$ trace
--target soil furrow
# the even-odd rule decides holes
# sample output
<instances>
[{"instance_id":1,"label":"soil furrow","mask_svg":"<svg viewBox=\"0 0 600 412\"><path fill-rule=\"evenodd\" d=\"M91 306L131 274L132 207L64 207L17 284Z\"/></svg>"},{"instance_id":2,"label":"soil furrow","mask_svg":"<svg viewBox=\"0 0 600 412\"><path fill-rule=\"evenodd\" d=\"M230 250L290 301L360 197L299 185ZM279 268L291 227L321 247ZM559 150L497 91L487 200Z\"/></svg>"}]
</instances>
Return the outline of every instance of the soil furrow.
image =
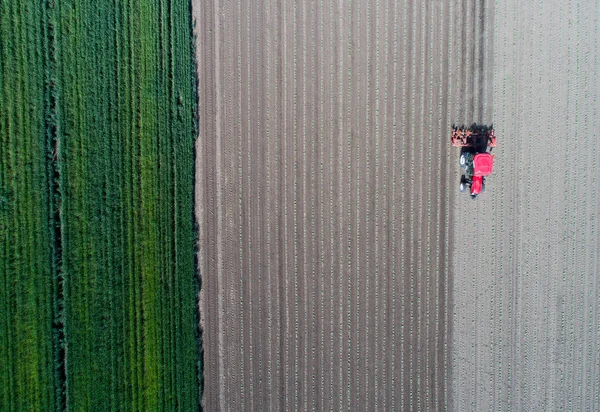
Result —
<instances>
[{"instance_id":1,"label":"soil furrow","mask_svg":"<svg viewBox=\"0 0 600 412\"><path fill-rule=\"evenodd\" d=\"M207 409L281 410L330 409L416 409L433 410L452 407L453 388L470 388L469 403L486 384L467 364L461 366L454 383L449 361L455 352L451 324L454 311L451 245L455 240L452 235L450 191L454 186L454 158L447 141L450 122L469 122L469 118L488 109L486 95L489 77L484 50L485 37L477 37L486 27L487 10L471 2L430 5L412 1L361 0L347 5L316 0L305 3L285 2L244 5L214 0L197 6L207 13L201 31L216 36L198 50L214 77L200 77L205 92L214 94L215 110L205 107L207 126L200 137L203 155L199 162L198 189L204 224L200 252L206 280L200 312L206 336L206 388L204 404ZM469 337L483 336L480 330L467 329L479 319L469 315L460 318L459 329ZM469 291L482 285L470 275ZM474 351L480 361L488 359L484 351ZM468 292L460 290L462 302L468 303ZM484 311L490 304L479 301L477 308ZM474 348L459 341L460 350Z\"/></svg>"}]
</instances>

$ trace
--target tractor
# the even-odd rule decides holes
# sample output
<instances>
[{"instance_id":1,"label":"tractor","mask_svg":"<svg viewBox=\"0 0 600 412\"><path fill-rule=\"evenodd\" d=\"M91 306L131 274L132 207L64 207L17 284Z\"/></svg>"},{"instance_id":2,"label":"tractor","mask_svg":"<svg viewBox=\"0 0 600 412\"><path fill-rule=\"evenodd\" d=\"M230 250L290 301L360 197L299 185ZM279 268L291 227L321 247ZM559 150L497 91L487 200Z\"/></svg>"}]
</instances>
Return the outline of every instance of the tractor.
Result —
<instances>
[{"instance_id":1,"label":"tractor","mask_svg":"<svg viewBox=\"0 0 600 412\"><path fill-rule=\"evenodd\" d=\"M465 192L468 187L472 199L476 199L479 194L485 191L485 178L492 173L494 161L494 155L491 154L493 148L496 147L496 137L492 126L474 124L470 127L460 126L453 126L451 141L453 146L461 148L459 162L462 172L459 188L461 192Z\"/></svg>"}]
</instances>

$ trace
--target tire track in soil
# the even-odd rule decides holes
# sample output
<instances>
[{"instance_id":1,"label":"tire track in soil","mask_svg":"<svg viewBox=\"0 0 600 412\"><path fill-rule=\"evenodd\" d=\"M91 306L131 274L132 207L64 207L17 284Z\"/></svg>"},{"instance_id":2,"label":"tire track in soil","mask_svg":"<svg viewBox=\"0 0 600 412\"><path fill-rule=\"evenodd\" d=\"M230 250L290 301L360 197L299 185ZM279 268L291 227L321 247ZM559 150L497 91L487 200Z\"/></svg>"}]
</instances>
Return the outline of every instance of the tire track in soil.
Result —
<instances>
[{"instance_id":1,"label":"tire track in soil","mask_svg":"<svg viewBox=\"0 0 600 412\"><path fill-rule=\"evenodd\" d=\"M452 326L454 331L450 336L462 336L450 343L449 351L453 359L452 366L452 390L449 396L457 402L454 406L457 410L480 410L477 393L487 393L488 389L484 389L489 381L473 365L490 355L484 350L480 350L476 344L480 339L485 341L490 334L481 329L480 313L490 305L490 301L477 297L482 289L488 290L489 286L480 279L489 279L488 272L491 265L490 247L481 237L482 232L480 228L488 213L486 200L483 195L477 200L478 206L475 210L471 200L466 196L453 195L450 207L459 212L454 219L461 230L451 235L458 251L454 256L451 273L456 274L448 290L456 290L454 304L450 307L454 314ZM459 4L460 14L455 22L461 32L456 44L456 51L462 57L457 61L451 56L450 62L460 74L451 87L451 100L454 104L451 123L470 125L474 122L487 124L491 122L487 113L491 111L491 102L488 98L487 90L491 89L492 78L491 63L485 58L486 54L485 46L492 32L492 27L486 23L491 17L489 3L467 1ZM450 152L450 173L456 182L460 175L456 160L458 156L458 150L454 149ZM452 183L449 193L455 193L457 185ZM455 53L453 46L449 54ZM473 265L477 265L477 270L473 270ZM474 241L468 237L481 240Z\"/></svg>"}]
</instances>

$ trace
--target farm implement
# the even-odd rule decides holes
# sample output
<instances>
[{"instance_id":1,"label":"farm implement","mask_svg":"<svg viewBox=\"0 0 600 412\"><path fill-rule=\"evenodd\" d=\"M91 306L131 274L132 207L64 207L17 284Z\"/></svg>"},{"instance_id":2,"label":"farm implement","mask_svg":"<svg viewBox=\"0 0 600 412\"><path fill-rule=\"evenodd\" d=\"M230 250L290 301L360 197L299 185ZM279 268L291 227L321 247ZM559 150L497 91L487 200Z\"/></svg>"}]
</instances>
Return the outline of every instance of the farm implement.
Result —
<instances>
[{"instance_id":1,"label":"farm implement","mask_svg":"<svg viewBox=\"0 0 600 412\"><path fill-rule=\"evenodd\" d=\"M463 170L459 185L460 192L465 192L468 187L472 199L476 199L478 195L485 191L485 178L492 173L494 161L494 155L491 154L492 149L496 146L496 135L495 137L493 126L487 126L474 124L470 127L459 126L453 126L451 141L453 146L461 148L459 163L462 170Z\"/></svg>"}]
</instances>

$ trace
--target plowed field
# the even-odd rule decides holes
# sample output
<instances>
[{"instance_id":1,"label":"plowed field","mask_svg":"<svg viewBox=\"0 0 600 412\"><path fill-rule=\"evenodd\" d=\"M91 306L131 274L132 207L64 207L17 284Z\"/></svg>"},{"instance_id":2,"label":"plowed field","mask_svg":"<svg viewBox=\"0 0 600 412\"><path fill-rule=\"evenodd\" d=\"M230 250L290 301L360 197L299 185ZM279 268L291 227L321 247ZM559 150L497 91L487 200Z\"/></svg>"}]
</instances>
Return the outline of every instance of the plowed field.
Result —
<instances>
[{"instance_id":1,"label":"plowed field","mask_svg":"<svg viewBox=\"0 0 600 412\"><path fill-rule=\"evenodd\" d=\"M600 6L597 1L568 2L466 1L438 2L361 0L350 2L229 2L213 0L194 5L198 37L200 132L197 148L197 213L200 225L201 322L204 329L206 390L203 404L209 410L536 410L600 410L600 238L598 234L599 186ZM458 149L449 148L448 133L452 123L494 123L498 137L495 171L477 202L459 193Z\"/></svg>"},{"instance_id":2,"label":"plowed field","mask_svg":"<svg viewBox=\"0 0 600 412\"><path fill-rule=\"evenodd\" d=\"M195 4L198 40L200 131L197 149L197 201L200 232L201 313L205 355L205 406L207 410L373 410L444 409L452 407L451 326L453 308L451 260L455 153L449 151L448 134L452 123L491 118L492 2L450 2L386 1L228 2L213 0Z\"/></svg>"},{"instance_id":3,"label":"plowed field","mask_svg":"<svg viewBox=\"0 0 600 412\"><path fill-rule=\"evenodd\" d=\"M497 3L495 13L494 50L494 122L498 137L495 174L488 179L486 194L478 199L476 207L468 197L455 197L454 210L469 210L470 216L455 216L454 257L453 261L455 314L453 326L453 391L456 410L579 411L600 411L600 238L598 230L600 203L599 131L600 94L600 5L597 1L555 2L540 1L528 2L507 1ZM453 165L458 177L458 163Z\"/></svg>"}]
</instances>

